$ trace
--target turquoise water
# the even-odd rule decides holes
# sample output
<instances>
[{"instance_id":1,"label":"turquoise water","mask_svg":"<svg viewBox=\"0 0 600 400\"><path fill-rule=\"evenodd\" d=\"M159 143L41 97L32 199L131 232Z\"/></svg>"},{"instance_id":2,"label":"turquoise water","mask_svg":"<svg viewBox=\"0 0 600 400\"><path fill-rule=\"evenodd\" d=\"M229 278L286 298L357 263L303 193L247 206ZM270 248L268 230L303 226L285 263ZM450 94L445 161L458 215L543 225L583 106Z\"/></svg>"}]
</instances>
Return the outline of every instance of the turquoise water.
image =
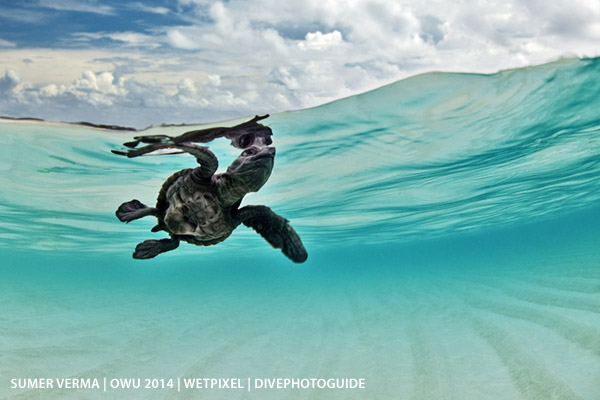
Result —
<instances>
[{"instance_id":1,"label":"turquoise water","mask_svg":"<svg viewBox=\"0 0 600 400\"><path fill-rule=\"evenodd\" d=\"M148 219L122 225L113 214L118 205L133 198L152 204L163 181L174 171L195 165L191 156L177 155L127 159L109 153L135 134L61 124L5 121L0 123L0 398L302 399L600 399L600 59L570 60L490 75L434 73L414 77L380 89L312 109L273 115L263 122L273 129L277 154L272 177L261 191L246 197L243 204L266 204L291 221L310 254L306 264L294 265L251 230L240 226L227 241L207 249L183 244L177 250L144 262L130 258L136 243L165 235L149 232L155 222ZM159 379L212 378L306 378L363 378L365 389L160 389L102 389L104 379ZM10 387L13 378L99 379L100 389L31 389ZM224 141L211 144L224 170L238 153ZM156 127L144 134L180 134L192 127Z\"/></svg>"}]
</instances>

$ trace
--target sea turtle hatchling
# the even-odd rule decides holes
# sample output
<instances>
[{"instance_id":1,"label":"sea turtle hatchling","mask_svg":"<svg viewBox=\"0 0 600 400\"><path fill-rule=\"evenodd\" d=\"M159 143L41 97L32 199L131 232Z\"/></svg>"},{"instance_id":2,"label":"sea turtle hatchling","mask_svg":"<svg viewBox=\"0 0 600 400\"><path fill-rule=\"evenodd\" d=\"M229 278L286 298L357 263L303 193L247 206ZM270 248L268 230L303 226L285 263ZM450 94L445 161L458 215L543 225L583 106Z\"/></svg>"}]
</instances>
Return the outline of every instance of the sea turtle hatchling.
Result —
<instances>
[{"instance_id":1,"label":"sea turtle hatchling","mask_svg":"<svg viewBox=\"0 0 600 400\"><path fill-rule=\"evenodd\" d=\"M136 199L123 203L115 212L120 221L128 222L147 216L155 216L159 223L153 228L152 232L166 231L171 238L158 240L147 240L137 245L132 257L138 259L150 259L161 253L176 249L182 240L200 246L213 245L223 241L241 224L251 227L274 247L279 249L294 262L301 263L307 259L307 253L299 237L287 220L263 205L252 205L239 207L244 196L248 193L257 191L267 182L272 170L276 148L271 147L271 129L256 122L268 116L256 117L251 121L229 128L215 128L188 132L177 137L160 136L140 136L125 145L133 149L126 152L112 151L117 154L134 157L161 150L184 152L195 156L200 166L179 171L168 178L161 187L155 207L148 207ZM241 155L222 174L215 174L218 166L217 158L207 147L193 144L199 142L207 142L219 137L232 139L232 145L243 149ZM148 145L135 150L141 142Z\"/></svg>"}]
</instances>

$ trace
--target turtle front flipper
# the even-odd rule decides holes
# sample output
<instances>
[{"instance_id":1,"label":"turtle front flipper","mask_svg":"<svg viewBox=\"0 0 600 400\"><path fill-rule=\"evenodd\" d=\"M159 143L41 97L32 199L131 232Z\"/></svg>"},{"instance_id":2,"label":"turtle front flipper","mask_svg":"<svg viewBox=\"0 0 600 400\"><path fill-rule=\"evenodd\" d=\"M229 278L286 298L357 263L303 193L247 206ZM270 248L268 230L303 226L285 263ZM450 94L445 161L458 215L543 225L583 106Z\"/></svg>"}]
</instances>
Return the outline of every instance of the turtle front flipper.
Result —
<instances>
[{"instance_id":1,"label":"turtle front flipper","mask_svg":"<svg viewBox=\"0 0 600 400\"><path fill-rule=\"evenodd\" d=\"M111 150L112 153L130 158L133 158L141 156L160 150L172 149L176 149L177 147L174 143L170 142L150 144L139 148L134 148L133 144L134 142L129 142L124 144L126 146L130 148L130 150L126 151ZM180 153L183 151L175 152L169 152L163 154L175 154Z\"/></svg>"},{"instance_id":2,"label":"turtle front flipper","mask_svg":"<svg viewBox=\"0 0 600 400\"><path fill-rule=\"evenodd\" d=\"M133 259L148 259L156 257L158 254L176 249L179 245L179 239L175 237L169 239L153 240L147 240L137 245L134 253L133 254Z\"/></svg>"},{"instance_id":3,"label":"turtle front flipper","mask_svg":"<svg viewBox=\"0 0 600 400\"><path fill-rule=\"evenodd\" d=\"M126 202L120 205L116 212L116 215L120 221L129 223L128 222L147 216L158 216L158 210L153 207L149 207L145 205L138 200L135 199L128 202Z\"/></svg>"},{"instance_id":4,"label":"turtle front flipper","mask_svg":"<svg viewBox=\"0 0 600 400\"><path fill-rule=\"evenodd\" d=\"M302 263L306 260L308 256L306 251L299 236L290 225L288 220L278 215L269 208L265 206L245 206L238 211L237 218L245 225L252 228L266 240L275 248L281 249L284 254L295 263Z\"/></svg>"},{"instance_id":5,"label":"turtle front flipper","mask_svg":"<svg viewBox=\"0 0 600 400\"><path fill-rule=\"evenodd\" d=\"M242 149L250 146L254 144L270 145L272 142L271 138L272 132L270 128L257 122L270 116L267 114L262 116L256 116L251 120L245 122L232 127L219 127L190 131L176 137L172 137L173 141L179 144L184 143L206 143L218 138L224 137L230 139L232 146Z\"/></svg>"}]
</instances>

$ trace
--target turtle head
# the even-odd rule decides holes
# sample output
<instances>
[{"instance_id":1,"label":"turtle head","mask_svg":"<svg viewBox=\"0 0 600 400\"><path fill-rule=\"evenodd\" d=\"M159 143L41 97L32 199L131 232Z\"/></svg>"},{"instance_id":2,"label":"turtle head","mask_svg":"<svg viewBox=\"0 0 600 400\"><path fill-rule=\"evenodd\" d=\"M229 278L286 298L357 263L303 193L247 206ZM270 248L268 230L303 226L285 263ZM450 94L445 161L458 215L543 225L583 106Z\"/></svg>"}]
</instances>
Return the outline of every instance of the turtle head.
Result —
<instances>
[{"instance_id":1,"label":"turtle head","mask_svg":"<svg viewBox=\"0 0 600 400\"><path fill-rule=\"evenodd\" d=\"M273 147L253 145L245 148L238 158L228 167L226 173L233 178L233 183L240 198L250 192L256 192L265 184L270 176L274 164L275 148Z\"/></svg>"}]
</instances>

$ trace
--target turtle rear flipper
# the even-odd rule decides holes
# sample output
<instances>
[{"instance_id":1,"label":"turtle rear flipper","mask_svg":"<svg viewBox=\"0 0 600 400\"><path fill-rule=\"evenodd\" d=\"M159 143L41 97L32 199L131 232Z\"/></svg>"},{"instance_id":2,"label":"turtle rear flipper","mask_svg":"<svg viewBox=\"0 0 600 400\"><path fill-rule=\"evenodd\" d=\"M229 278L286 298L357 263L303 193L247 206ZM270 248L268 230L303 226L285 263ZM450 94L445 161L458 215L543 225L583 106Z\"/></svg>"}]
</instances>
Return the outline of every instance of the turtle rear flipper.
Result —
<instances>
[{"instance_id":1,"label":"turtle rear flipper","mask_svg":"<svg viewBox=\"0 0 600 400\"><path fill-rule=\"evenodd\" d=\"M138 200L135 199L128 202L126 202L120 205L116 212L116 215L120 221L129 223L128 222L147 216L157 216L159 211L155 208L146 206Z\"/></svg>"},{"instance_id":2,"label":"turtle rear flipper","mask_svg":"<svg viewBox=\"0 0 600 400\"><path fill-rule=\"evenodd\" d=\"M133 259L148 259L156 257L158 254L176 249L179 245L179 239L175 238L169 238L171 239L151 240L147 240L137 245L134 253L133 254Z\"/></svg>"},{"instance_id":3,"label":"turtle rear flipper","mask_svg":"<svg viewBox=\"0 0 600 400\"><path fill-rule=\"evenodd\" d=\"M306 260L308 256L299 236L290 225L286 219L278 215L269 208L265 206L247 206L240 209L237 216L243 224L254 229L258 233L275 248L281 249L284 254L293 261L297 263L302 263Z\"/></svg>"}]
</instances>

